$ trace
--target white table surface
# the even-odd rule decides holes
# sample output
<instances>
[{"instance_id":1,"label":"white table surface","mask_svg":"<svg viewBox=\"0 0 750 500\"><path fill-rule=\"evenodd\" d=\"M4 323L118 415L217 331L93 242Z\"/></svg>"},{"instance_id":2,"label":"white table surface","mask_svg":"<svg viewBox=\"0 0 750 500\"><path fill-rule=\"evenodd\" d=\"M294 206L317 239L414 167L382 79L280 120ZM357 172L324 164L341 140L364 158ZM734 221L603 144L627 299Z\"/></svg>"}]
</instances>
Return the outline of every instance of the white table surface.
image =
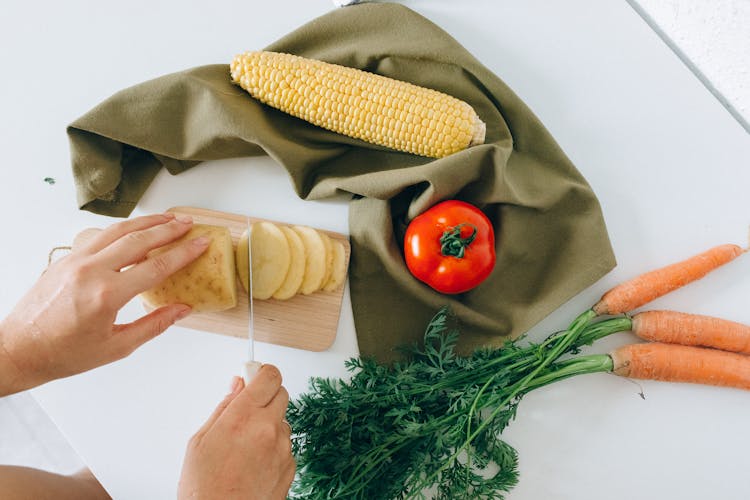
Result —
<instances>
[{"instance_id":1,"label":"white table surface","mask_svg":"<svg viewBox=\"0 0 750 500\"><path fill-rule=\"evenodd\" d=\"M533 338L563 326L611 285L642 271L680 259L720 242L746 244L750 219L750 137L624 1L510 2L403 1L448 31L511 86L538 115L598 193L618 261L617 269L554 313L531 332ZM332 7L329 1L234 2L219 0L200 6L190 2L133 0L124 4L73 0L66 2L16 2L5 7L0 23L3 68L0 95L4 119L0 141L4 162L0 194L4 232L0 273L0 313L5 314L44 268L50 247L67 243L82 227L107 225L112 220L76 210L65 126L104 98L129 85L192 66L227 61L238 51L260 48ZM637 385L612 376L597 375L568 380L527 396L505 436L520 452L521 481L508 499L612 499L641 498L744 499L750 494L746 456L750 433L747 429L750 394L743 391L651 382L640 383L647 400L640 399ZM173 499L185 444L221 398L246 351L243 341L174 327L124 361L35 389L33 394L115 499ZM230 160L199 167L176 177L159 175L135 213L157 212L175 205L188 204L347 231L346 202L304 202L296 198L284 170L267 158ZM742 258L697 284L654 302L654 307L672 308L750 323L750 257ZM329 351L318 354L258 343L257 357L280 366L292 396L304 390L309 375L343 375L343 360L358 352L347 290L336 343ZM592 349L598 353L633 339L622 333ZM132 302L120 316L125 322L140 314L140 305Z\"/></svg>"}]
</instances>

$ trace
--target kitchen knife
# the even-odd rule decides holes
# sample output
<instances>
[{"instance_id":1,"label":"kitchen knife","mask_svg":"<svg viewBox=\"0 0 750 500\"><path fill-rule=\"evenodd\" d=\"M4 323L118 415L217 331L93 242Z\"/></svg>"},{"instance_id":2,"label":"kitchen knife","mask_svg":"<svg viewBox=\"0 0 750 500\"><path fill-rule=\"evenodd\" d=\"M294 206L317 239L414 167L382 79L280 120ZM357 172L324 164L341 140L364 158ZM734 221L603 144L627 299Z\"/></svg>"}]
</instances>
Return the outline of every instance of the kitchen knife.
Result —
<instances>
[{"instance_id":1,"label":"kitchen knife","mask_svg":"<svg viewBox=\"0 0 750 500\"><path fill-rule=\"evenodd\" d=\"M247 361L244 365L243 370L243 377L245 384L248 384L257 373L261 366L261 363L255 360L254 347L254 317L253 296L252 292L253 286L252 259L252 226L248 218L247 223L248 252L248 288L247 292L248 296L248 354Z\"/></svg>"}]
</instances>

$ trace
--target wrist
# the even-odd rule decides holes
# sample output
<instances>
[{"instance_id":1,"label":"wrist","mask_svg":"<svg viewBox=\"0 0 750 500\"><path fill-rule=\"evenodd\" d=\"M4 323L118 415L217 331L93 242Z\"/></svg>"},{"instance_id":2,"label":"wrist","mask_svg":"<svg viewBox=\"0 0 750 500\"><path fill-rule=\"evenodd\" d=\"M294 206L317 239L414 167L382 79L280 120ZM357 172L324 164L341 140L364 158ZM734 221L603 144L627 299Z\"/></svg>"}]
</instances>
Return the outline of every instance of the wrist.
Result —
<instances>
[{"instance_id":1,"label":"wrist","mask_svg":"<svg viewBox=\"0 0 750 500\"><path fill-rule=\"evenodd\" d=\"M0 397L16 393L31 388L23 382L25 378L21 370L13 358L12 351L9 340L11 331L7 319L0 322Z\"/></svg>"}]
</instances>

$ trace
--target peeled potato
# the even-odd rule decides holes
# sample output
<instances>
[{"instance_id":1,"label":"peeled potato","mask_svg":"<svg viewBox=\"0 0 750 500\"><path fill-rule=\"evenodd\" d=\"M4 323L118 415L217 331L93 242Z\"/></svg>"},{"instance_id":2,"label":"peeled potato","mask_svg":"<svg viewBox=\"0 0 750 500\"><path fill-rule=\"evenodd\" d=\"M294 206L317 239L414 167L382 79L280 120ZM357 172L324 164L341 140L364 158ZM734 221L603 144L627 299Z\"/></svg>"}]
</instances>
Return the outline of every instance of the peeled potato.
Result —
<instances>
[{"instance_id":1,"label":"peeled potato","mask_svg":"<svg viewBox=\"0 0 750 500\"><path fill-rule=\"evenodd\" d=\"M343 284L346 277L347 266L346 257L346 253L343 242L332 240L332 250L333 258L331 275L328 281L324 284L323 289L325 291L335 291Z\"/></svg>"},{"instance_id":2,"label":"peeled potato","mask_svg":"<svg viewBox=\"0 0 750 500\"><path fill-rule=\"evenodd\" d=\"M327 283L330 278L332 272L333 266L333 252L332 248L333 244L331 238L326 234L321 231L318 231L324 243L326 254L326 271L320 285L320 289Z\"/></svg>"},{"instance_id":3,"label":"peeled potato","mask_svg":"<svg viewBox=\"0 0 750 500\"><path fill-rule=\"evenodd\" d=\"M273 294L273 298L280 300L285 300L290 298L297 294L302 284L305 275L306 259L306 254L304 244L298 233L291 228L286 226L279 226L286 238L290 251L290 266L284 281L279 289Z\"/></svg>"},{"instance_id":4,"label":"peeled potato","mask_svg":"<svg viewBox=\"0 0 750 500\"><path fill-rule=\"evenodd\" d=\"M214 312L233 308L237 303L237 295L235 277L235 266L231 235L227 227L194 224L190 231L177 241L148 253L150 257L163 253L181 242L203 236L211 238L210 245L203 254L190 264L173 274L157 286L142 293L141 298L151 309L178 303L190 305L194 312Z\"/></svg>"},{"instance_id":5,"label":"peeled potato","mask_svg":"<svg viewBox=\"0 0 750 500\"><path fill-rule=\"evenodd\" d=\"M252 296L256 299L269 299L283 284L290 266L291 255L287 239L279 227L269 222L252 223L250 244L252 248ZM243 286L247 292L248 286L248 236L246 231L241 237L237 247L237 271Z\"/></svg>"},{"instance_id":6,"label":"peeled potato","mask_svg":"<svg viewBox=\"0 0 750 500\"><path fill-rule=\"evenodd\" d=\"M249 263L248 256L248 235L246 230L241 236L237 244L235 260L236 264L236 271L243 288L247 293L248 287L248 267Z\"/></svg>"},{"instance_id":7,"label":"peeled potato","mask_svg":"<svg viewBox=\"0 0 750 500\"><path fill-rule=\"evenodd\" d=\"M300 237L305 248L306 255L306 259L304 278L301 286L299 292L303 294L309 294L320 289L327 269L327 257L325 245L320 233L312 228L304 226L294 226L293 229Z\"/></svg>"}]
</instances>

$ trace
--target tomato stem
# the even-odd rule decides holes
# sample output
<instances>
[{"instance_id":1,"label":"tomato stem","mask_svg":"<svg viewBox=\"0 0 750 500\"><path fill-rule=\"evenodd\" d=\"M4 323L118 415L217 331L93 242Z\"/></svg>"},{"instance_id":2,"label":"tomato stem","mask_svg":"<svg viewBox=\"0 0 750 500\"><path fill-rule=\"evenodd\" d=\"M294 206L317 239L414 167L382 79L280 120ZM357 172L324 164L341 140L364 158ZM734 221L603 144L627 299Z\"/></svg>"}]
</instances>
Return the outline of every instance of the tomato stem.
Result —
<instances>
[{"instance_id":1,"label":"tomato stem","mask_svg":"<svg viewBox=\"0 0 750 500\"><path fill-rule=\"evenodd\" d=\"M465 248L469 246L474 240L477 234L477 228L475 225L468 223L461 223L445 231L440 238L441 248L441 253L445 256L453 256L459 258L463 258L465 253ZM466 237L461 237L461 230L464 226L468 226L472 228L472 233Z\"/></svg>"}]
</instances>

